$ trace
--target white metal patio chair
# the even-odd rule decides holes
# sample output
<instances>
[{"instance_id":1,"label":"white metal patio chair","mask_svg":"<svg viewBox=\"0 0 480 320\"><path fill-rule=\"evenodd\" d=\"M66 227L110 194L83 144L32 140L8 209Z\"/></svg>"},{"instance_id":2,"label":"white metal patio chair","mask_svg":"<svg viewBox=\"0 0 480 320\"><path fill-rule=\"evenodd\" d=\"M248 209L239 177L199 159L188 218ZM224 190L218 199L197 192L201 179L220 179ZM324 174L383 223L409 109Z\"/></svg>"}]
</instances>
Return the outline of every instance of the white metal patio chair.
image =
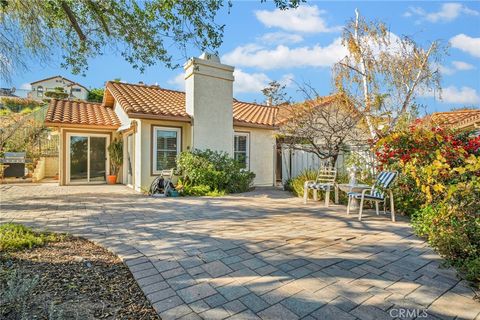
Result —
<instances>
[{"instance_id":1,"label":"white metal patio chair","mask_svg":"<svg viewBox=\"0 0 480 320\"><path fill-rule=\"evenodd\" d=\"M318 201L318 190L325 191L325 206L329 207L330 197L330 191L334 188L337 171L335 168L329 167L321 167L318 172L317 177L315 181L305 181L304 186L304 197L303 195L304 204L306 204L308 199L308 191L313 189L313 197L314 201Z\"/></svg>"},{"instance_id":2,"label":"white metal patio chair","mask_svg":"<svg viewBox=\"0 0 480 320\"><path fill-rule=\"evenodd\" d=\"M360 200L359 211L359 221L361 221L363 209L363 205L365 200L375 202L376 210L376 214L379 215L379 203L384 203L384 214L386 214L386 202L387 196L386 192L388 192L388 197L390 198L390 202L391 220L395 222L394 202L393 193L391 187L398 174L395 172L382 171L378 176L375 183L371 189L366 189L361 192L352 192L348 193L347 215L350 213L350 208L351 204L354 199Z\"/></svg>"}]
</instances>

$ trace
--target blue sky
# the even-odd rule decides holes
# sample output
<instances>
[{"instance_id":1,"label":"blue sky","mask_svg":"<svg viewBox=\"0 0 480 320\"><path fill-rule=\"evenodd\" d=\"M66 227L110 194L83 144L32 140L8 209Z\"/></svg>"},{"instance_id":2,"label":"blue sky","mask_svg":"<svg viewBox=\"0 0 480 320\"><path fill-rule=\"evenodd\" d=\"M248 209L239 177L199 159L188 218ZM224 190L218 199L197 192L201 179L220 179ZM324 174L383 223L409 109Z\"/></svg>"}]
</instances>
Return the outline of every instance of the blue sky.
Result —
<instances>
[{"instance_id":1,"label":"blue sky","mask_svg":"<svg viewBox=\"0 0 480 320\"><path fill-rule=\"evenodd\" d=\"M289 95L296 99L301 99L296 83L309 82L320 94L327 94L332 91L330 67L340 57L343 52L338 40L341 35L341 27L354 15L355 7L368 19L378 19L386 23L394 34L411 36L419 43L426 46L433 40L439 40L452 45L440 68L442 72L443 101L429 96L420 99L430 112L448 110L455 107L480 105L480 2L443 2L403 1L333 2L309 1L299 9L283 12L276 10L272 3L261 3L257 1L234 1L229 14L225 10L219 13L217 20L219 24L226 24L223 44L219 51L222 61L236 67L235 98L248 101L264 101L260 91L270 80L278 80L287 85ZM15 76L12 84L17 88L27 88L29 82L59 74L90 87L102 87L105 81L117 78L134 83L141 81L148 84L157 83L164 88L182 89L182 69L170 70L159 64L149 68L142 74L133 68L119 56L111 52L105 55L92 60L85 77L71 75L68 71L58 67L59 61L41 67L32 60L30 72ZM198 56L201 52L192 48L189 55Z\"/></svg>"}]
</instances>

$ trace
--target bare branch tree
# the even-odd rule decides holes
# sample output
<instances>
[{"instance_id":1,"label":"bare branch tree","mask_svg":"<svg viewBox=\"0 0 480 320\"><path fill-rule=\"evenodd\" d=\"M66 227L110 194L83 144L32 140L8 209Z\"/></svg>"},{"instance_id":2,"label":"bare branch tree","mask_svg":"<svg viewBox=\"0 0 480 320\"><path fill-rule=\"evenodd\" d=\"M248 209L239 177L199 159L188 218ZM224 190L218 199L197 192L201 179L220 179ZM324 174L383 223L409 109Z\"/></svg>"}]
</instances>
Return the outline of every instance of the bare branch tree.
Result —
<instances>
[{"instance_id":1,"label":"bare branch tree","mask_svg":"<svg viewBox=\"0 0 480 320\"><path fill-rule=\"evenodd\" d=\"M310 85L304 85L299 89L305 96L305 102L297 104L292 104L279 106L279 120L281 124L279 130L281 138L290 148L314 153L321 159L330 161L333 166L335 164L340 153L347 150L349 144L355 144L364 143L367 138L367 132L362 116L344 94L336 94L322 98Z\"/></svg>"}]
</instances>

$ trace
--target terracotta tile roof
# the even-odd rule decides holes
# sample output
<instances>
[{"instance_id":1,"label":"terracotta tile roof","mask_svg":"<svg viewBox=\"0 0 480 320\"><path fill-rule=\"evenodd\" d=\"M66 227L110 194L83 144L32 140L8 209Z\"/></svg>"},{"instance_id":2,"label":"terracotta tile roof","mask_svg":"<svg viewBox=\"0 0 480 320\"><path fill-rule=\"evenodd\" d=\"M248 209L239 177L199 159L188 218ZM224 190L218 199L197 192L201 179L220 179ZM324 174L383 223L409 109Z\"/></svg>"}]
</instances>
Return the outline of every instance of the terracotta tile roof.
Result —
<instances>
[{"instance_id":1,"label":"terracotta tile roof","mask_svg":"<svg viewBox=\"0 0 480 320\"><path fill-rule=\"evenodd\" d=\"M127 114L143 114L165 116L172 116L182 118L189 118L185 106L185 92L163 89L157 86L152 86L136 84L129 84L117 82L108 82L106 87L121 106Z\"/></svg>"},{"instance_id":2,"label":"terracotta tile roof","mask_svg":"<svg viewBox=\"0 0 480 320\"><path fill-rule=\"evenodd\" d=\"M258 104L243 102L234 99L233 104L233 110L234 124L241 124L243 123L256 125L273 126L275 125L275 121L278 111L278 107L266 106Z\"/></svg>"},{"instance_id":3,"label":"terracotta tile roof","mask_svg":"<svg viewBox=\"0 0 480 320\"><path fill-rule=\"evenodd\" d=\"M49 105L45 120L46 125L81 125L96 126L116 128L120 127L120 122L112 107L103 106L102 104L79 101L62 100L52 99Z\"/></svg>"},{"instance_id":4,"label":"terracotta tile roof","mask_svg":"<svg viewBox=\"0 0 480 320\"><path fill-rule=\"evenodd\" d=\"M152 86L136 84L129 84L117 82L108 82L106 87L128 115L140 115L156 116L160 119L164 118L169 119L176 119L186 121L190 121L190 116L186 113L185 94L184 92L160 88L159 86ZM234 124L239 125L245 125L271 127L275 126L275 120L278 109L277 107L270 107L252 103L242 102L234 99L233 104L233 110ZM104 101L107 104L112 102L106 97Z\"/></svg>"},{"instance_id":5,"label":"terracotta tile roof","mask_svg":"<svg viewBox=\"0 0 480 320\"><path fill-rule=\"evenodd\" d=\"M440 112L434 113L430 115L430 119L434 122L439 124L443 124L448 126L462 128L460 127L465 127L472 124L480 122L480 109L478 110L461 110L445 112Z\"/></svg>"}]
</instances>

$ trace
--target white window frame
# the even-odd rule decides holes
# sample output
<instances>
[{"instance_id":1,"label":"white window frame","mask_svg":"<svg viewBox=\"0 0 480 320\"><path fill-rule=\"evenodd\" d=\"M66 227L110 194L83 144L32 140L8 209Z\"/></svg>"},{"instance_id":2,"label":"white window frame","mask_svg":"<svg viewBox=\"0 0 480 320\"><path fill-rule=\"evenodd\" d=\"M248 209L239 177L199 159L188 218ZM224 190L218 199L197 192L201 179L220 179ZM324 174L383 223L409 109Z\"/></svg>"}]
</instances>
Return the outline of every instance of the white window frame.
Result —
<instances>
[{"instance_id":1,"label":"white window frame","mask_svg":"<svg viewBox=\"0 0 480 320\"><path fill-rule=\"evenodd\" d=\"M248 132L234 132L233 147L234 157L235 159L235 137L238 136L242 136L246 137L246 165L245 169L248 170L250 170L250 133Z\"/></svg>"},{"instance_id":2,"label":"white window frame","mask_svg":"<svg viewBox=\"0 0 480 320\"><path fill-rule=\"evenodd\" d=\"M179 153L180 155L181 149L182 138L181 135L182 131L181 128L173 127L169 127L153 126L152 135L152 174L156 175L160 174L162 170L157 170L157 132L160 131L165 131L176 132L177 134L177 157ZM164 168L163 170L167 169L171 169L169 168Z\"/></svg>"}]
</instances>

